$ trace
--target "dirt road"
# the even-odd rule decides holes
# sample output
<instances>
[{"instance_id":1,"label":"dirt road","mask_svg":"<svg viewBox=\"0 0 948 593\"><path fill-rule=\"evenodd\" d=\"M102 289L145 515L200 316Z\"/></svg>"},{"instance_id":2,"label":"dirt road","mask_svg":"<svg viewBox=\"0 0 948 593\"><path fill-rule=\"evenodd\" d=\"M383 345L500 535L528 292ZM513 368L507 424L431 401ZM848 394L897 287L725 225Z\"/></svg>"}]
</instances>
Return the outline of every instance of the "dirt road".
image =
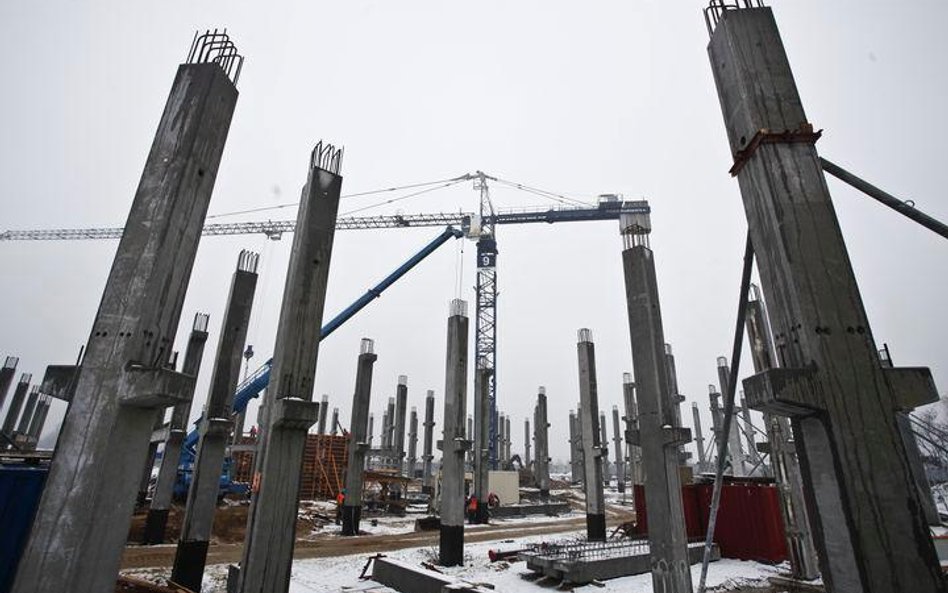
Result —
<instances>
[{"instance_id":1,"label":"dirt road","mask_svg":"<svg viewBox=\"0 0 948 593\"><path fill-rule=\"evenodd\" d=\"M310 541L297 540L294 557L300 559L383 552L406 548L437 545L439 538L438 531L382 535L373 535L351 538L332 536ZM585 516L570 519L517 524L509 522L473 529L465 533L465 540L469 542L482 542L534 535L560 533L579 530L585 528ZM122 569L169 567L173 564L176 546L169 544L157 546L130 546L124 551ZM208 554L207 564L233 563L240 561L243 543L211 545Z\"/></svg>"}]
</instances>

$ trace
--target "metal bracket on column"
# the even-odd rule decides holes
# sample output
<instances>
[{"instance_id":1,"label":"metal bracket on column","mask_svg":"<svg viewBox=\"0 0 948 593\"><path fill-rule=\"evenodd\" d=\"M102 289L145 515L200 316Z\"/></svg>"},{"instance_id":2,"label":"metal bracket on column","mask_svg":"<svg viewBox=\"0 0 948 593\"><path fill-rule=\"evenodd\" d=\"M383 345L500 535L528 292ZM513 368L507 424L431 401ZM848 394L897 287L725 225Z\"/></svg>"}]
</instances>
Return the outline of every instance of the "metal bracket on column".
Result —
<instances>
[{"instance_id":1,"label":"metal bracket on column","mask_svg":"<svg viewBox=\"0 0 948 593\"><path fill-rule=\"evenodd\" d=\"M161 427L153 430L149 441L151 444L162 443L168 442L171 437L171 434L169 430L169 426L170 425L166 424Z\"/></svg>"},{"instance_id":2,"label":"metal bracket on column","mask_svg":"<svg viewBox=\"0 0 948 593\"><path fill-rule=\"evenodd\" d=\"M78 375L78 365L48 365L41 384L40 392L67 402L71 401L74 393Z\"/></svg>"},{"instance_id":3,"label":"metal bracket on column","mask_svg":"<svg viewBox=\"0 0 948 593\"><path fill-rule=\"evenodd\" d=\"M276 399L270 412L273 426L308 430L312 426L318 421L320 403L297 398L286 397Z\"/></svg>"},{"instance_id":4,"label":"metal bracket on column","mask_svg":"<svg viewBox=\"0 0 948 593\"><path fill-rule=\"evenodd\" d=\"M803 122L797 130L772 131L767 129L759 129L748 143L734 155L734 163L728 172L735 177L761 144L788 143L800 143L815 144L822 134L822 129L814 132L812 124Z\"/></svg>"},{"instance_id":5,"label":"metal bracket on column","mask_svg":"<svg viewBox=\"0 0 948 593\"><path fill-rule=\"evenodd\" d=\"M672 445L679 445L689 443L692 441L691 429L684 427L679 427L666 426L662 427L663 445L667 446Z\"/></svg>"},{"instance_id":6,"label":"metal bracket on column","mask_svg":"<svg viewBox=\"0 0 948 593\"><path fill-rule=\"evenodd\" d=\"M194 376L174 371L167 368L146 367L136 363L130 363L126 367L121 379L119 389L121 404L133 407L152 408L166 407L189 401L192 396L195 380Z\"/></svg>"},{"instance_id":7,"label":"metal bracket on column","mask_svg":"<svg viewBox=\"0 0 948 593\"><path fill-rule=\"evenodd\" d=\"M933 403L939 400L939 396L930 369L926 367L899 367L895 368L883 368L883 374L895 394L898 410L907 412L923 405Z\"/></svg>"}]
</instances>

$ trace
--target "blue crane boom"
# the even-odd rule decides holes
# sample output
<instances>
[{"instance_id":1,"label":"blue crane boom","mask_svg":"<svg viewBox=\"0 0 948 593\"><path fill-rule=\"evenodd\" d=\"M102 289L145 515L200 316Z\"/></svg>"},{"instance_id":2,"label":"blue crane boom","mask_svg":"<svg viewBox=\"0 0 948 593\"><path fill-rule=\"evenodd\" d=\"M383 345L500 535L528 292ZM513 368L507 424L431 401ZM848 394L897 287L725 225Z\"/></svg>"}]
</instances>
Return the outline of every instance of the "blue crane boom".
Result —
<instances>
[{"instance_id":1,"label":"blue crane boom","mask_svg":"<svg viewBox=\"0 0 948 593\"><path fill-rule=\"evenodd\" d=\"M372 287L363 295L321 328L320 341L327 337L375 299L380 297L384 291L450 239L464 237L463 232L449 225L444 231L389 275ZM272 363L272 357L239 385L234 397L233 413L243 413L252 399L256 398L269 382ZM194 459L199 438L199 427L203 417L195 422L195 427L187 436L183 444L179 468L183 466L187 474Z\"/></svg>"}]
</instances>

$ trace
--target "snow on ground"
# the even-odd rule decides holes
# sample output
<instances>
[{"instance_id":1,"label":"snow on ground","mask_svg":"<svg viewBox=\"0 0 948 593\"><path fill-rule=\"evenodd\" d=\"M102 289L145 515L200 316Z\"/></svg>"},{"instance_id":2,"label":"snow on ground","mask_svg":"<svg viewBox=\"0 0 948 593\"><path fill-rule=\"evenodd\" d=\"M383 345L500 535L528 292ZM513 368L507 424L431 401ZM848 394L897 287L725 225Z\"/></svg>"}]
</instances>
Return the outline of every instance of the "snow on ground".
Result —
<instances>
[{"instance_id":1,"label":"snow on ground","mask_svg":"<svg viewBox=\"0 0 948 593\"><path fill-rule=\"evenodd\" d=\"M537 536L499 542L474 543L465 545L465 563L463 567L443 568L443 572L470 582L490 584L498 593L539 593L548 588L523 579L520 575L528 572L524 563L490 562L487 555L489 549L514 549L549 538L549 536ZM368 555L357 555L322 559L300 560L293 564L290 593L336 593L355 590L366 585L358 577L367 561ZM766 577L777 575L777 568L752 562L724 560L710 564L708 580L709 591L725 591L757 586L767 586ZM605 581L603 587L587 586L589 593L652 593L651 575L644 574ZM422 547L392 552L386 555L403 562L420 566L422 562L437 563L438 552L436 547ZM700 565L692 566L693 578L696 584L700 574ZM581 537L584 531L563 535L559 538Z\"/></svg>"}]
</instances>

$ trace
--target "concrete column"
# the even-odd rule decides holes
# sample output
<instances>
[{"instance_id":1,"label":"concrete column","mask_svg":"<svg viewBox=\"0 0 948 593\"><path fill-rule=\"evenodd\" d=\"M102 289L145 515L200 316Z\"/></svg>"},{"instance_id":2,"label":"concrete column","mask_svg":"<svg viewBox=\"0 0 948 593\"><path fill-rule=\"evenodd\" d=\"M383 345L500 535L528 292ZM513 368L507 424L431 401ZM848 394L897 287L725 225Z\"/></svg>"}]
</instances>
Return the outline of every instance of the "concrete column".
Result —
<instances>
[{"instance_id":1,"label":"concrete column","mask_svg":"<svg viewBox=\"0 0 948 593\"><path fill-rule=\"evenodd\" d=\"M423 442L422 469L422 491L432 496L434 492L434 476L432 471L433 451L433 428L435 424L434 419L434 391L428 389L425 402L425 420L423 424L424 431Z\"/></svg>"},{"instance_id":2,"label":"concrete column","mask_svg":"<svg viewBox=\"0 0 948 593\"><path fill-rule=\"evenodd\" d=\"M624 435L628 449L629 467L629 480L632 485L644 483L644 476L641 459L641 448L632 437L633 433L639 429L638 408L635 393L635 384L630 373L623 373L623 397L625 412L624 418L626 427Z\"/></svg>"},{"instance_id":3,"label":"concrete column","mask_svg":"<svg viewBox=\"0 0 948 593\"><path fill-rule=\"evenodd\" d=\"M728 438L728 456L731 465L733 476L738 477L745 477L748 473L748 467L747 467L740 437L740 429L738 423L738 406L735 404L729 433L719 438ZM723 356L717 358L717 369L721 394L728 394L730 369L727 358ZM723 408L721 412L723 415Z\"/></svg>"},{"instance_id":4,"label":"concrete column","mask_svg":"<svg viewBox=\"0 0 948 593\"><path fill-rule=\"evenodd\" d=\"M352 406L350 430L348 438L348 461L345 480L345 498L342 510L342 535L354 536L359 534L362 505L363 473L366 453L369 447L366 437L367 427L367 419L369 412L373 369L377 356L373 351L373 341L369 339L362 339L358 358L355 389Z\"/></svg>"},{"instance_id":5,"label":"concrete column","mask_svg":"<svg viewBox=\"0 0 948 593\"><path fill-rule=\"evenodd\" d=\"M502 412L498 412L497 433L496 446L498 465L498 469L504 469L507 462L505 454L506 446L505 425L506 427L505 416Z\"/></svg>"},{"instance_id":6,"label":"concrete column","mask_svg":"<svg viewBox=\"0 0 948 593\"><path fill-rule=\"evenodd\" d=\"M722 434L723 428L723 411L720 404L721 394L717 391L717 387L713 384L709 384L709 394L710 408L712 417L713 447L713 458L716 459L723 436Z\"/></svg>"},{"instance_id":7,"label":"concrete column","mask_svg":"<svg viewBox=\"0 0 948 593\"><path fill-rule=\"evenodd\" d=\"M136 501L136 508L143 507L147 499L151 478L155 463L159 441L153 438L150 439L145 462L142 467ZM154 419L151 432L152 436L163 428L164 424L165 410L160 409L155 411ZM175 363L169 363L168 369L174 370L176 362L177 352L175 352L173 358L175 359Z\"/></svg>"},{"instance_id":8,"label":"concrete column","mask_svg":"<svg viewBox=\"0 0 948 593\"><path fill-rule=\"evenodd\" d=\"M398 383L396 393L396 404L395 427L394 447L397 460L399 473L403 473L403 468L405 456L405 441L406 419L408 392L407 383L408 378L405 374L398 377Z\"/></svg>"},{"instance_id":9,"label":"concrete column","mask_svg":"<svg viewBox=\"0 0 948 593\"><path fill-rule=\"evenodd\" d=\"M582 404L579 421L582 426L582 438L585 500L586 506L587 540L592 541L606 541L605 509L603 483L602 458L607 446L600 441L601 435L599 425L598 394L595 361L595 350L590 329L579 329L577 346L578 358L580 395Z\"/></svg>"},{"instance_id":10,"label":"concrete column","mask_svg":"<svg viewBox=\"0 0 948 593\"><path fill-rule=\"evenodd\" d=\"M475 393L474 410L473 444L474 494L478 501L477 512L473 522L479 524L488 523L489 519L487 504L489 493L488 479L489 475L489 420L490 414L489 385L490 369L476 369L475 386L480 390Z\"/></svg>"},{"instance_id":11,"label":"concrete column","mask_svg":"<svg viewBox=\"0 0 948 593\"><path fill-rule=\"evenodd\" d=\"M599 417L600 439L600 443L602 447L602 453L601 460L602 464L603 486L609 486L610 482L610 471L608 457L608 445L609 441L605 412L600 410Z\"/></svg>"},{"instance_id":12,"label":"concrete column","mask_svg":"<svg viewBox=\"0 0 948 593\"><path fill-rule=\"evenodd\" d=\"M570 480L572 484L577 484L582 480L580 468L580 459L577 447L579 440L577 432L577 418L575 410L570 410L569 415L569 439L570 461L570 467L571 473Z\"/></svg>"},{"instance_id":13,"label":"concrete column","mask_svg":"<svg viewBox=\"0 0 948 593\"><path fill-rule=\"evenodd\" d=\"M896 419L900 436L904 443L909 464L922 509L929 525L940 526L941 522L927 477L920 451L909 416L912 410L910 406L897 412ZM887 345L879 351L880 364L884 368L894 368Z\"/></svg>"},{"instance_id":14,"label":"concrete column","mask_svg":"<svg viewBox=\"0 0 948 593\"><path fill-rule=\"evenodd\" d=\"M51 400L51 396L44 394L41 399L29 428L29 433L32 449L36 449L43 429L50 405Z\"/></svg>"},{"instance_id":15,"label":"concrete column","mask_svg":"<svg viewBox=\"0 0 948 593\"><path fill-rule=\"evenodd\" d=\"M383 420L383 429L384 433L383 442L383 448L387 450L391 455L391 451L394 447L394 435L395 409L395 398L391 396L388 400L388 405Z\"/></svg>"},{"instance_id":16,"label":"concrete column","mask_svg":"<svg viewBox=\"0 0 948 593\"><path fill-rule=\"evenodd\" d=\"M0 432L8 439L12 441L14 428L18 419L29 390L30 383L32 379L32 374L28 373L22 373L18 382L14 390L14 394L4 419ZM8 442L1 444L2 448L7 448Z\"/></svg>"},{"instance_id":17,"label":"concrete column","mask_svg":"<svg viewBox=\"0 0 948 593\"><path fill-rule=\"evenodd\" d=\"M504 428L504 459L505 465L509 465L511 461L512 435L511 430L511 420L509 415L505 415L504 420L505 423Z\"/></svg>"},{"instance_id":18,"label":"concrete column","mask_svg":"<svg viewBox=\"0 0 948 593\"><path fill-rule=\"evenodd\" d=\"M374 436L373 437L374 431L374 413L370 413L368 420L368 431L367 436L368 442L371 448L373 442Z\"/></svg>"},{"instance_id":19,"label":"concrete column","mask_svg":"<svg viewBox=\"0 0 948 593\"><path fill-rule=\"evenodd\" d=\"M21 434L26 434L40 395L38 385L34 385L30 390L27 400L19 419L16 429L16 433Z\"/></svg>"},{"instance_id":20,"label":"concrete column","mask_svg":"<svg viewBox=\"0 0 948 593\"><path fill-rule=\"evenodd\" d=\"M288 591L295 535L301 467L308 429L318 420L318 405L312 397L335 226L342 180L339 172L343 152L320 142L312 152L307 183L303 190L287 275L271 371L272 381L267 393L268 422L263 434L262 464L254 478L257 488L252 494L245 545L238 586L238 593L279 593Z\"/></svg>"},{"instance_id":21,"label":"concrete column","mask_svg":"<svg viewBox=\"0 0 948 593\"><path fill-rule=\"evenodd\" d=\"M750 414L750 409L747 405L746 400L741 392L740 400L742 423L743 421L743 434L747 449L747 456L753 465L757 466L758 471L763 471L762 460L759 454L754 437L753 427Z\"/></svg>"},{"instance_id":22,"label":"concrete column","mask_svg":"<svg viewBox=\"0 0 948 593\"><path fill-rule=\"evenodd\" d=\"M530 420L526 417L524 420L524 452L523 465L525 469L529 469L532 463L531 452L531 441Z\"/></svg>"},{"instance_id":23,"label":"concrete column","mask_svg":"<svg viewBox=\"0 0 948 593\"><path fill-rule=\"evenodd\" d=\"M258 254L241 250L232 280L228 301L224 314L206 406L199 427L199 439L192 468L192 476L188 491L184 515L171 580L196 592L200 591L220 486L220 480L227 448L233 426L232 417L233 400L239 379L242 356L250 321L257 280Z\"/></svg>"},{"instance_id":24,"label":"concrete column","mask_svg":"<svg viewBox=\"0 0 948 593\"><path fill-rule=\"evenodd\" d=\"M691 593L692 589L679 472L679 445L690 441L690 433L685 429L674 426L676 405L665 366L664 337L653 253L649 246L650 221L647 214L622 215L620 222L624 246L623 259L634 370L638 400L639 431L632 436L641 444L646 475L645 494L648 509L650 558L653 589L665 593Z\"/></svg>"},{"instance_id":25,"label":"concrete column","mask_svg":"<svg viewBox=\"0 0 948 593\"><path fill-rule=\"evenodd\" d=\"M826 591L897 592L925 593L946 591L939 563L913 480L905 447L898 431L895 410L937 399L931 372L924 367L883 369L814 144L818 138L807 118L770 8L746 8L735 10L709 10L710 58L740 189L781 366L743 380L749 404L760 411L790 415Z\"/></svg>"},{"instance_id":26,"label":"concrete column","mask_svg":"<svg viewBox=\"0 0 948 593\"><path fill-rule=\"evenodd\" d=\"M550 482L549 469L549 451L548 430L549 426L546 394L545 387L541 386L538 390L537 402L535 407L534 428L534 436L536 445L535 476L537 486L539 490L541 501L547 501L549 497Z\"/></svg>"},{"instance_id":27,"label":"concrete column","mask_svg":"<svg viewBox=\"0 0 948 593\"><path fill-rule=\"evenodd\" d=\"M406 475L411 478L415 478L415 470L417 463L418 424L418 416L416 407L412 406L410 412L409 429L408 446L407 469Z\"/></svg>"},{"instance_id":28,"label":"concrete column","mask_svg":"<svg viewBox=\"0 0 948 593\"><path fill-rule=\"evenodd\" d=\"M14 377L16 368L19 361L18 357L11 356L7 356L2 367L0 367L0 408L1 410L5 401Z\"/></svg>"},{"instance_id":29,"label":"concrete column","mask_svg":"<svg viewBox=\"0 0 948 593\"><path fill-rule=\"evenodd\" d=\"M464 458L471 443L464 438L466 406L468 347L468 331L467 302L456 298L451 302L448 322L443 440L438 443L442 456L441 521L440 532L439 563L444 566L457 566L463 564L464 524Z\"/></svg>"},{"instance_id":30,"label":"concrete column","mask_svg":"<svg viewBox=\"0 0 948 593\"><path fill-rule=\"evenodd\" d=\"M808 516L798 458L795 450L789 419L775 414L765 414L764 420L767 427L771 461L777 486L780 493L781 513L784 525L791 571L794 578L810 580L819 577L819 562ZM747 306L745 324L755 372L761 373L776 366L776 358L764 303L756 286L752 285Z\"/></svg>"},{"instance_id":31,"label":"concrete column","mask_svg":"<svg viewBox=\"0 0 948 593\"><path fill-rule=\"evenodd\" d=\"M705 448L703 435L701 425L699 410L697 403L693 401L692 406L694 429L694 440L696 444L697 452L697 473L705 473L708 469L705 453Z\"/></svg>"},{"instance_id":32,"label":"concrete column","mask_svg":"<svg viewBox=\"0 0 948 593\"><path fill-rule=\"evenodd\" d=\"M615 472L617 484L617 489L619 493L624 493L626 477L625 470L625 462L623 452L624 448L622 436L622 429L620 425L620 416L618 406L614 405L612 409L613 433L613 442L615 462Z\"/></svg>"},{"instance_id":33,"label":"concrete column","mask_svg":"<svg viewBox=\"0 0 948 593\"><path fill-rule=\"evenodd\" d=\"M326 434L326 428L327 414L329 409L328 402L328 394L323 394L320 403L318 425L317 434L322 435Z\"/></svg>"},{"instance_id":34,"label":"concrete column","mask_svg":"<svg viewBox=\"0 0 948 593\"><path fill-rule=\"evenodd\" d=\"M338 407L333 407L332 411L331 422L331 428L330 433L332 436L336 436L338 432L339 422L339 411Z\"/></svg>"},{"instance_id":35,"label":"concrete column","mask_svg":"<svg viewBox=\"0 0 948 593\"><path fill-rule=\"evenodd\" d=\"M113 264L85 351L73 397L64 420L54 456L13 589L15 593L113 591L128 532L139 477L146 458L156 411L182 401L195 378L167 369L194 258L238 94L235 85L242 59L225 34L209 33L195 38L187 63L180 66L156 134Z\"/></svg>"},{"instance_id":36,"label":"concrete column","mask_svg":"<svg viewBox=\"0 0 948 593\"><path fill-rule=\"evenodd\" d=\"M153 496L145 523L143 544L164 544L168 514L172 503L174 487L177 480L181 454L181 448L188 429L193 393L193 387L190 399L174 406L171 418L168 425L168 433ZM194 318L182 368L183 373L196 377L198 376L208 335L207 330L209 318L207 314L197 313Z\"/></svg>"},{"instance_id":37,"label":"concrete column","mask_svg":"<svg viewBox=\"0 0 948 593\"><path fill-rule=\"evenodd\" d=\"M673 426L678 427L682 427L681 403L685 401L685 397L680 394L677 379L677 372L672 347L669 343L664 344L665 354L665 361L666 371L669 376L669 383L674 404L675 423ZM680 463L682 466L686 465L688 455L683 445L679 445L679 451Z\"/></svg>"}]
</instances>

